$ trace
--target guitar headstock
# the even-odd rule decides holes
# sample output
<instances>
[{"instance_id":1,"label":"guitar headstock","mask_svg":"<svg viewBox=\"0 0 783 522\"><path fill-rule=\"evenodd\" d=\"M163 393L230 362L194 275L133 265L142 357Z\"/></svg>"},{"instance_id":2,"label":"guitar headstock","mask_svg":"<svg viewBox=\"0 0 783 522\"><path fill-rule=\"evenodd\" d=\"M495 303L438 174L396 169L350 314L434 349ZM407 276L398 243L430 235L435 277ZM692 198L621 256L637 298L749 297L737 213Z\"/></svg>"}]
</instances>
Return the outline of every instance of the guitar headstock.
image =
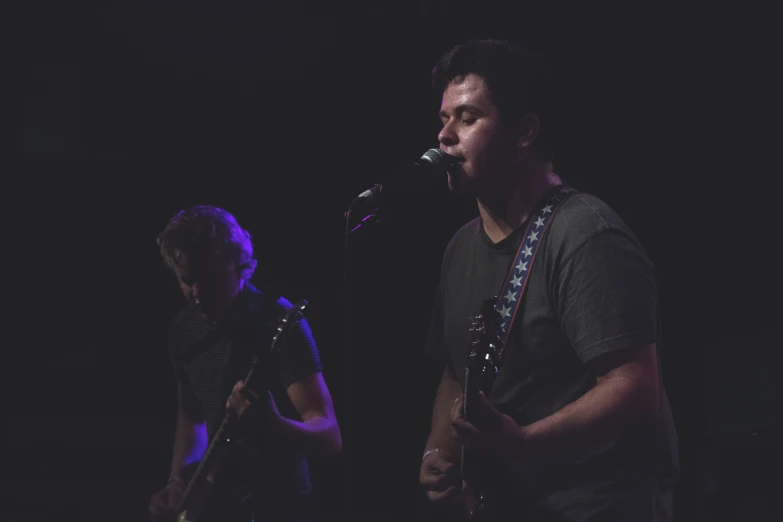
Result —
<instances>
[{"instance_id":1,"label":"guitar headstock","mask_svg":"<svg viewBox=\"0 0 783 522\"><path fill-rule=\"evenodd\" d=\"M500 352L502 343L502 335L501 316L497 308L497 298L493 297L483 301L478 315L473 317L470 330L472 338L468 360L468 364L475 367L479 365L487 369L493 368L496 373L502 363Z\"/></svg>"},{"instance_id":2,"label":"guitar headstock","mask_svg":"<svg viewBox=\"0 0 783 522\"><path fill-rule=\"evenodd\" d=\"M289 335L292 328L303 316L304 311L308 304L307 299L301 299L290 309L286 311L280 320L277 327L277 331L272 341L270 353L274 354L280 351L278 345Z\"/></svg>"}]
</instances>

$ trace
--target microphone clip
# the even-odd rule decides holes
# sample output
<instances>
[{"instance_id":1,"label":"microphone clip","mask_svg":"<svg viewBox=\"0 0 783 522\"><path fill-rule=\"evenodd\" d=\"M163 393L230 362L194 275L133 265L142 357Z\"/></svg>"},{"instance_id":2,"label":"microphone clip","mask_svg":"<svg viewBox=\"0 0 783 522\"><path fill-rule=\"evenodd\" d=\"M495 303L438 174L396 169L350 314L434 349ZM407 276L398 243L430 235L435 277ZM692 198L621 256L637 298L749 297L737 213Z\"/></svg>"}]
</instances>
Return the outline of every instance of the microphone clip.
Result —
<instances>
[{"instance_id":1,"label":"microphone clip","mask_svg":"<svg viewBox=\"0 0 783 522\"><path fill-rule=\"evenodd\" d=\"M357 224L352 228L350 229L349 233L352 234L363 228L369 227L373 225L379 225L384 223L384 221L381 217L381 208L376 208L359 220ZM346 219L350 219L350 210L345 215Z\"/></svg>"},{"instance_id":2,"label":"microphone clip","mask_svg":"<svg viewBox=\"0 0 783 522\"><path fill-rule=\"evenodd\" d=\"M375 184L374 186L358 195L351 203L348 209L344 214L344 219L349 220L355 210L360 210L360 214L366 214L359 220L357 225L350 230L351 235L362 228L366 228L372 225L378 224L382 224L385 220L381 218L381 210L380 199L382 188L382 184ZM368 208L372 209L367 213ZM351 226L348 222L346 226Z\"/></svg>"}]
</instances>

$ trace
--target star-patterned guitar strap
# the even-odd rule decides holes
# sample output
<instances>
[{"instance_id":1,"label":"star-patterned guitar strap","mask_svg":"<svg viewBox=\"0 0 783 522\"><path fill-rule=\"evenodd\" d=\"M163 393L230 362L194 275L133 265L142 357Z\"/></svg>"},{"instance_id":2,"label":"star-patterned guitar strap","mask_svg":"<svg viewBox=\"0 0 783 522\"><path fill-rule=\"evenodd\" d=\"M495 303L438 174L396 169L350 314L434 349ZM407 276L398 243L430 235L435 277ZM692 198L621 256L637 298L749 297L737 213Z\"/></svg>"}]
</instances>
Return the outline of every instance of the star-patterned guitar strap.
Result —
<instances>
[{"instance_id":1,"label":"star-patterned guitar strap","mask_svg":"<svg viewBox=\"0 0 783 522\"><path fill-rule=\"evenodd\" d=\"M500 316L503 340L499 354L502 355L524 292L526 288L529 274L535 260L538 247L541 243L553 216L563 202L578 191L570 187L563 185L556 187L541 199L529 221L515 257L499 294L496 306Z\"/></svg>"}]
</instances>

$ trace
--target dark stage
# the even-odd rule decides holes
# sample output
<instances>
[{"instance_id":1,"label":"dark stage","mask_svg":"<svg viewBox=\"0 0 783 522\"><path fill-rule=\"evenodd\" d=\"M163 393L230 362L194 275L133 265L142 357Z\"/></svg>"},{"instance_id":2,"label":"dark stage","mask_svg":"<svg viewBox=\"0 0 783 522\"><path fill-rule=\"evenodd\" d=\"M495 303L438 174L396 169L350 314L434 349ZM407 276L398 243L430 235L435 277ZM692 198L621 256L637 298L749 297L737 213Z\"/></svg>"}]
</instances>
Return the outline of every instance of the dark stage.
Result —
<instances>
[{"instance_id":1,"label":"dark stage","mask_svg":"<svg viewBox=\"0 0 783 522\"><path fill-rule=\"evenodd\" d=\"M780 39L772 14L750 6L633 1L615 5L555 5L448 2L390 2L376 8L299 2L270 7L254 2L142 2L103 3L26 2L23 26L24 138L21 178L26 202L13 211L22 242L8 248L22 269L8 277L26 280L8 331L23 327L18 346L22 361L9 366L6 493L1 516L6 521L146 521L148 500L167 480L176 410L175 382L166 350L168 321L184 302L175 280L161 260L155 238L175 211L197 203L225 207L252 233L259 263L253 282L272 286L292 301L304 298L343 432L344 450L339 459L311 462L324 520L424 520L418 472L440 370L422 353L444 247L461 224L478 215L474 204L448 192L445 182L390 199L387 220L354 233L346 256L344 211L355 196L437 146L439 97L430 89L430 69L441 55L463 39L483 37L524 39L556 67L562 129L554 166L565 179L608 202L636 232L657 267L663 319L663 374L679 434L681 470L675 513L676 521L772 521L780 517L780 422L777 413L777 360L780 344L780 277L772 192L779 161L772 157Z\"/></svg>"}]
</instances>

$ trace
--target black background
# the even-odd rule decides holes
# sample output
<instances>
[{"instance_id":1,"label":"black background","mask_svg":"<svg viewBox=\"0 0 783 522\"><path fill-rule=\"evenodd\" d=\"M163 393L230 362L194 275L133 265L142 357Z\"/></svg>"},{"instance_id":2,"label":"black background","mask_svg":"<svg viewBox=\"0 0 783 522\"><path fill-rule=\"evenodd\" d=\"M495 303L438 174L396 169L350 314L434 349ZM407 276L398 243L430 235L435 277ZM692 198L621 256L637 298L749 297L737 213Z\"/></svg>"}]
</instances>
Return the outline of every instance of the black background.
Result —
<instances>
[{"instance_id":1,"label":"black background","mask_svg":"<svg viewBox=\"0 0 783 522\"><path fill-rule=\"evenodd\" d=\"M779 285L773 191L779 167L774 154L778 124L774 79L779 68L779 31L771 9L674 2L531 3L391 2L376 5L138 0L133 2L26 2L23 25L24 147L20 180L31 201L16 211L12 229L22 236L14 255L24 268L9 278L25 289L10 349L23 355L11 368L7 472L11 480L6 511L13 520L145 520L148 498L166 480L174 425L175 388L166 353L166 326L183 299L155 248L155 237L176 210L198 203L228 208L253 235L259 266L254 282L273 285L292 301L304 296L343 428L347 451L339 461L315 462L316 484L327 517L408 521L421 498L416 479L438 372L421 352L444 246L458 226L475 215L475 204L457 199L442 186L389 201L391 221L352 236L346 286L343 213L354 196L436 146L438 97L429 87L429 73L436 60L454 44L472 37L521 38L551 60L559 80L561 135L554 164L559 174L610 203L640 236L659 270L665 334L663 370L680 437L682 470L676 520L772 520L772 477L780 464L779 442L755 442L773 426Z\"/></svg>"}]
</instances>

